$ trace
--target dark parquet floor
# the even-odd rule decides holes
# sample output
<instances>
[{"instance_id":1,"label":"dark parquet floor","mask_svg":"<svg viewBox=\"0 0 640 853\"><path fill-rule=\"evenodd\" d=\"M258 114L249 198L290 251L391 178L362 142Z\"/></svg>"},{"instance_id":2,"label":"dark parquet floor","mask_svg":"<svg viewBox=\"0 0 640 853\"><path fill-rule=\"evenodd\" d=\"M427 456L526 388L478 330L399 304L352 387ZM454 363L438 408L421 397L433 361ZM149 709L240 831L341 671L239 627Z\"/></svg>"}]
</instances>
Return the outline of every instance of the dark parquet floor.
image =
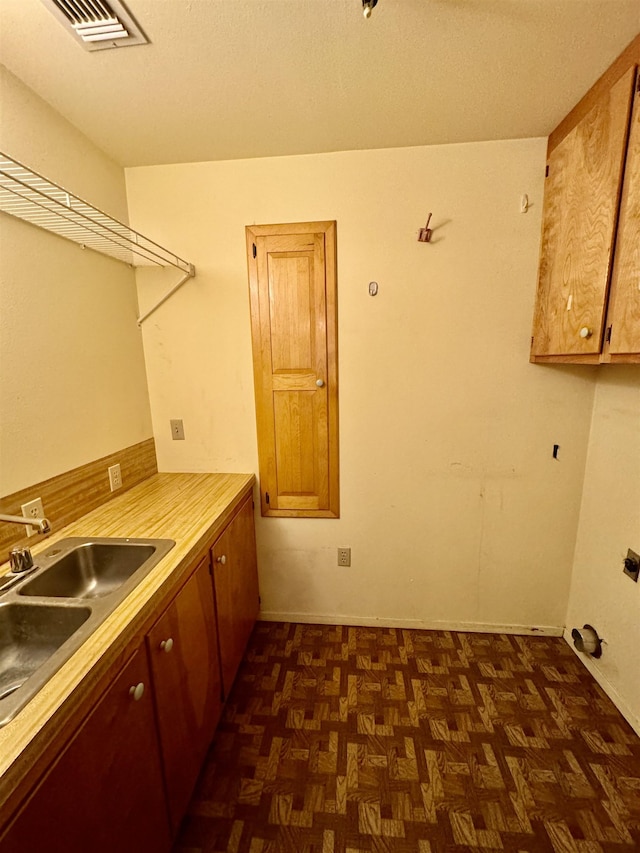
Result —
<instances>
[{"instance_id":1,"label":"dark parquet floor","mask_svg":"<svg viewBox=\"0 0 640 853\"><path fill-rule=\"evenodd\" d=\"M640 850L640 740L564 641L558 638L258 622L176 846L174 853L449 853L504 850L513 853L629 853Z\"/></svg>"}]
</instances>

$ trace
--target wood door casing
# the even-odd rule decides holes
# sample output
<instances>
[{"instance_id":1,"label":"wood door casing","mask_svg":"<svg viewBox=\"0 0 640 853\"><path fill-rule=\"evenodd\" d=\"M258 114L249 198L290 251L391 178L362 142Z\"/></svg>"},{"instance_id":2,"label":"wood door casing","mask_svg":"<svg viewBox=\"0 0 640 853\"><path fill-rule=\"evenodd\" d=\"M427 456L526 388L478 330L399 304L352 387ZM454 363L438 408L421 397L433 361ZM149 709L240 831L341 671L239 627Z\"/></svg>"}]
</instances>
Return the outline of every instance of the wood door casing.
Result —
<instances>
[{"instance_id":1,"label":"wood door casing","mask_svg":"<svg viewBox=\"0 0 640 853\"><path fill-rule=\"evenodd\" d=\"M224 699L228 696L259 611L259 597L256 547L253 512L253 500L249 496L212 548L213 576L223 690Z\"/></svg>"},{"instance_id":2,"label":"wood door casing","mask_svg":"<svg viewBox=\"0 0 640 853\"><path fill-rule=\"evenodd\" d=\"M222 697L215 612L209 559L207 557L198 567L148 634L147 643L153 680L160 742L172 827L175 834L183 817L220 717L222 706ZM166 642L169 638L173 641L170 650L166 652Z\"/></svg>"},{"instance_id":3,"label":"wood door casing","mask_svg":"<svg viewBox=\"0 0 640 853\"><path fill-rule=\"evenodd\" d=\"M604 351L610 355L627 354L640 355L640 72L638 72L636 83L623 186L611 286L609 315L607 321L611 329L610 345Z\"/></svg>"},{"instance_id":4,"label":"wood door casing","mask_svg":"<svg viewBox=\"0 0 640 853\"><path fill-rule=\"evenodd\" d=\"M610 271L625 153L629 115L635 71L631 68L551 152L548 162L549 172L545 188L539 281L531 352L532 356L598 354L601 350ZM579 336L582 328L590 329L591 335L585 338Z\"/></svg>"},{"instance_id":5,"label":"wood door casing","mask_svg":"<svg viewBox=\"0 0 640 853\"><path fill-rule=\"evenodd\" d=\"M50 769L0 841L0 853L23 853L45 849L49 853L67 853L89 850L93 853L138 853L144 850L168 853L171 843L154 713L150 674L144 645L135 653L97 704L70 743ZM144 684L143 696L136 702L129 689L140 683Z\"/></svg>"},{"instance_id":6,"label":"wood door casing","mask_svg":"<svg viewBox=\"0 0 640 853\"><path fill-rule=\"evenodd\" d=\"M263 515L326 517L339 517L337 355L335 234L335 222L316 222L287 225L246 227L247 239L254 361L254 375L260 468L261 511Z\"/></svg>"}]
</instances>

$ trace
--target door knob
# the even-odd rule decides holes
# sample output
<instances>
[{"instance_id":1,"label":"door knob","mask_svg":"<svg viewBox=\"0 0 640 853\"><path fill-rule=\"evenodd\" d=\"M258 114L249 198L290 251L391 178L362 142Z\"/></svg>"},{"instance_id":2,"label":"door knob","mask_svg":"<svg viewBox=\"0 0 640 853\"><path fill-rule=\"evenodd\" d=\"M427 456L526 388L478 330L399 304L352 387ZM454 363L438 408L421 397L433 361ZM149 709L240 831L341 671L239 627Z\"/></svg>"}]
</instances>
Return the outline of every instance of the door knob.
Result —
<instances>
[{"instance_id":1,"label":"door knob","mask_svg":"<svg viewBox=\"0 0 640 853\"><path fill-rule=\"evenodd\" d=\"M588 327L585 326L580 329L580 337L584 339L587 339L591 337L593 333L593 330Z\"/></svg>"},{"instance_id":2,"label":"door knob","mask_svg":"<svg viewBox=\"0 0 640 853\"><path fill-rule=\"evenodd\" d=\"M318 379L317 381L316 379L316 385L319 387L323 387L325 383L324 382L322 379Z\"/></svg>"},{"instance_id":3,"label":"door knob","mask_svg":"<svg viewBox=\"0 0 640 853\"><path fill-rule=\"evenodd\" d=\"M163 640L160 644L160 648L164 651L168 653L172 650L174 642L172 638L168 638L167 640Z\"/></svg>"},{"instance_id":4,"label":"door knob","mask_svg":"<svg viewBox=\"0 0 640 853\"><path fill-rule=\"evenodd\" d=\"M221 564L224 565L226 564L226 557L225 555L221 555L223 556L216 557L216 562Z\"/></svg>"}]
</instances>

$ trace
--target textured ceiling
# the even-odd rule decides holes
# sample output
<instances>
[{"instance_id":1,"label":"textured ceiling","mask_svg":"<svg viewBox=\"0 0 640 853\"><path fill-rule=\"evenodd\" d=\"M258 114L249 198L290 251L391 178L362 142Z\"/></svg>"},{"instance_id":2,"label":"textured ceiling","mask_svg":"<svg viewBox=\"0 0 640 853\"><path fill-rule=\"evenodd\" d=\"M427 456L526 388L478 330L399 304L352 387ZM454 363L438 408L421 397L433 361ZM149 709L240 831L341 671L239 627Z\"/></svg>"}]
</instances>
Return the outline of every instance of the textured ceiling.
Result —
<instances>
[{"instance_id":1,"label":"textured ceiling","mask_svg":"<svg viewBox=\"0 0 640 853\"><path fill-rule=\"evenodd\" d=\"M151 45L88 53L75 43L40 0L0 0L0 61L114 159L124 166L527 137L547 135L607 66L640 30L639 0L380 0L369 21L363 19L360 0L129 0L128 7L149 38Z\"/></svg>"}]
</instances>

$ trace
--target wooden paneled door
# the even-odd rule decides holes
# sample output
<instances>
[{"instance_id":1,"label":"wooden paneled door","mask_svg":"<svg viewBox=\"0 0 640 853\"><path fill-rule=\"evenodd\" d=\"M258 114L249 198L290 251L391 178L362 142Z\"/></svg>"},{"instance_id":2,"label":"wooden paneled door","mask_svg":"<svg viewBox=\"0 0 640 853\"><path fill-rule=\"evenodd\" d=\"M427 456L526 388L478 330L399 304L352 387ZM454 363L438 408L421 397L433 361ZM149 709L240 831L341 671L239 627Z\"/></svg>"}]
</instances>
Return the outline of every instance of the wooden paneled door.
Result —
<instances>
[{"instance_id":1,"label":"wooden paneled door","mask_svg":"<svg viewBox=\"0 0 640 853\"><path fill-rule=\"evenodd\" d=\"M635 70L630 68L550 154L545 190L539 282L531 350L532 357L559 355L597 355L601 349L627 137Z\"/></svg>"},{"instance_id":2,"label":"wooden paneled door","mask_svg":"<svg viewBox=\"0 0 640 853\"><path fill-rule=\"evenodd\" d=\"M286 225L246 227L251 309L262 516L339 517L337 346L335 222L310 222Z\"/></svg>"}]
</instances>

